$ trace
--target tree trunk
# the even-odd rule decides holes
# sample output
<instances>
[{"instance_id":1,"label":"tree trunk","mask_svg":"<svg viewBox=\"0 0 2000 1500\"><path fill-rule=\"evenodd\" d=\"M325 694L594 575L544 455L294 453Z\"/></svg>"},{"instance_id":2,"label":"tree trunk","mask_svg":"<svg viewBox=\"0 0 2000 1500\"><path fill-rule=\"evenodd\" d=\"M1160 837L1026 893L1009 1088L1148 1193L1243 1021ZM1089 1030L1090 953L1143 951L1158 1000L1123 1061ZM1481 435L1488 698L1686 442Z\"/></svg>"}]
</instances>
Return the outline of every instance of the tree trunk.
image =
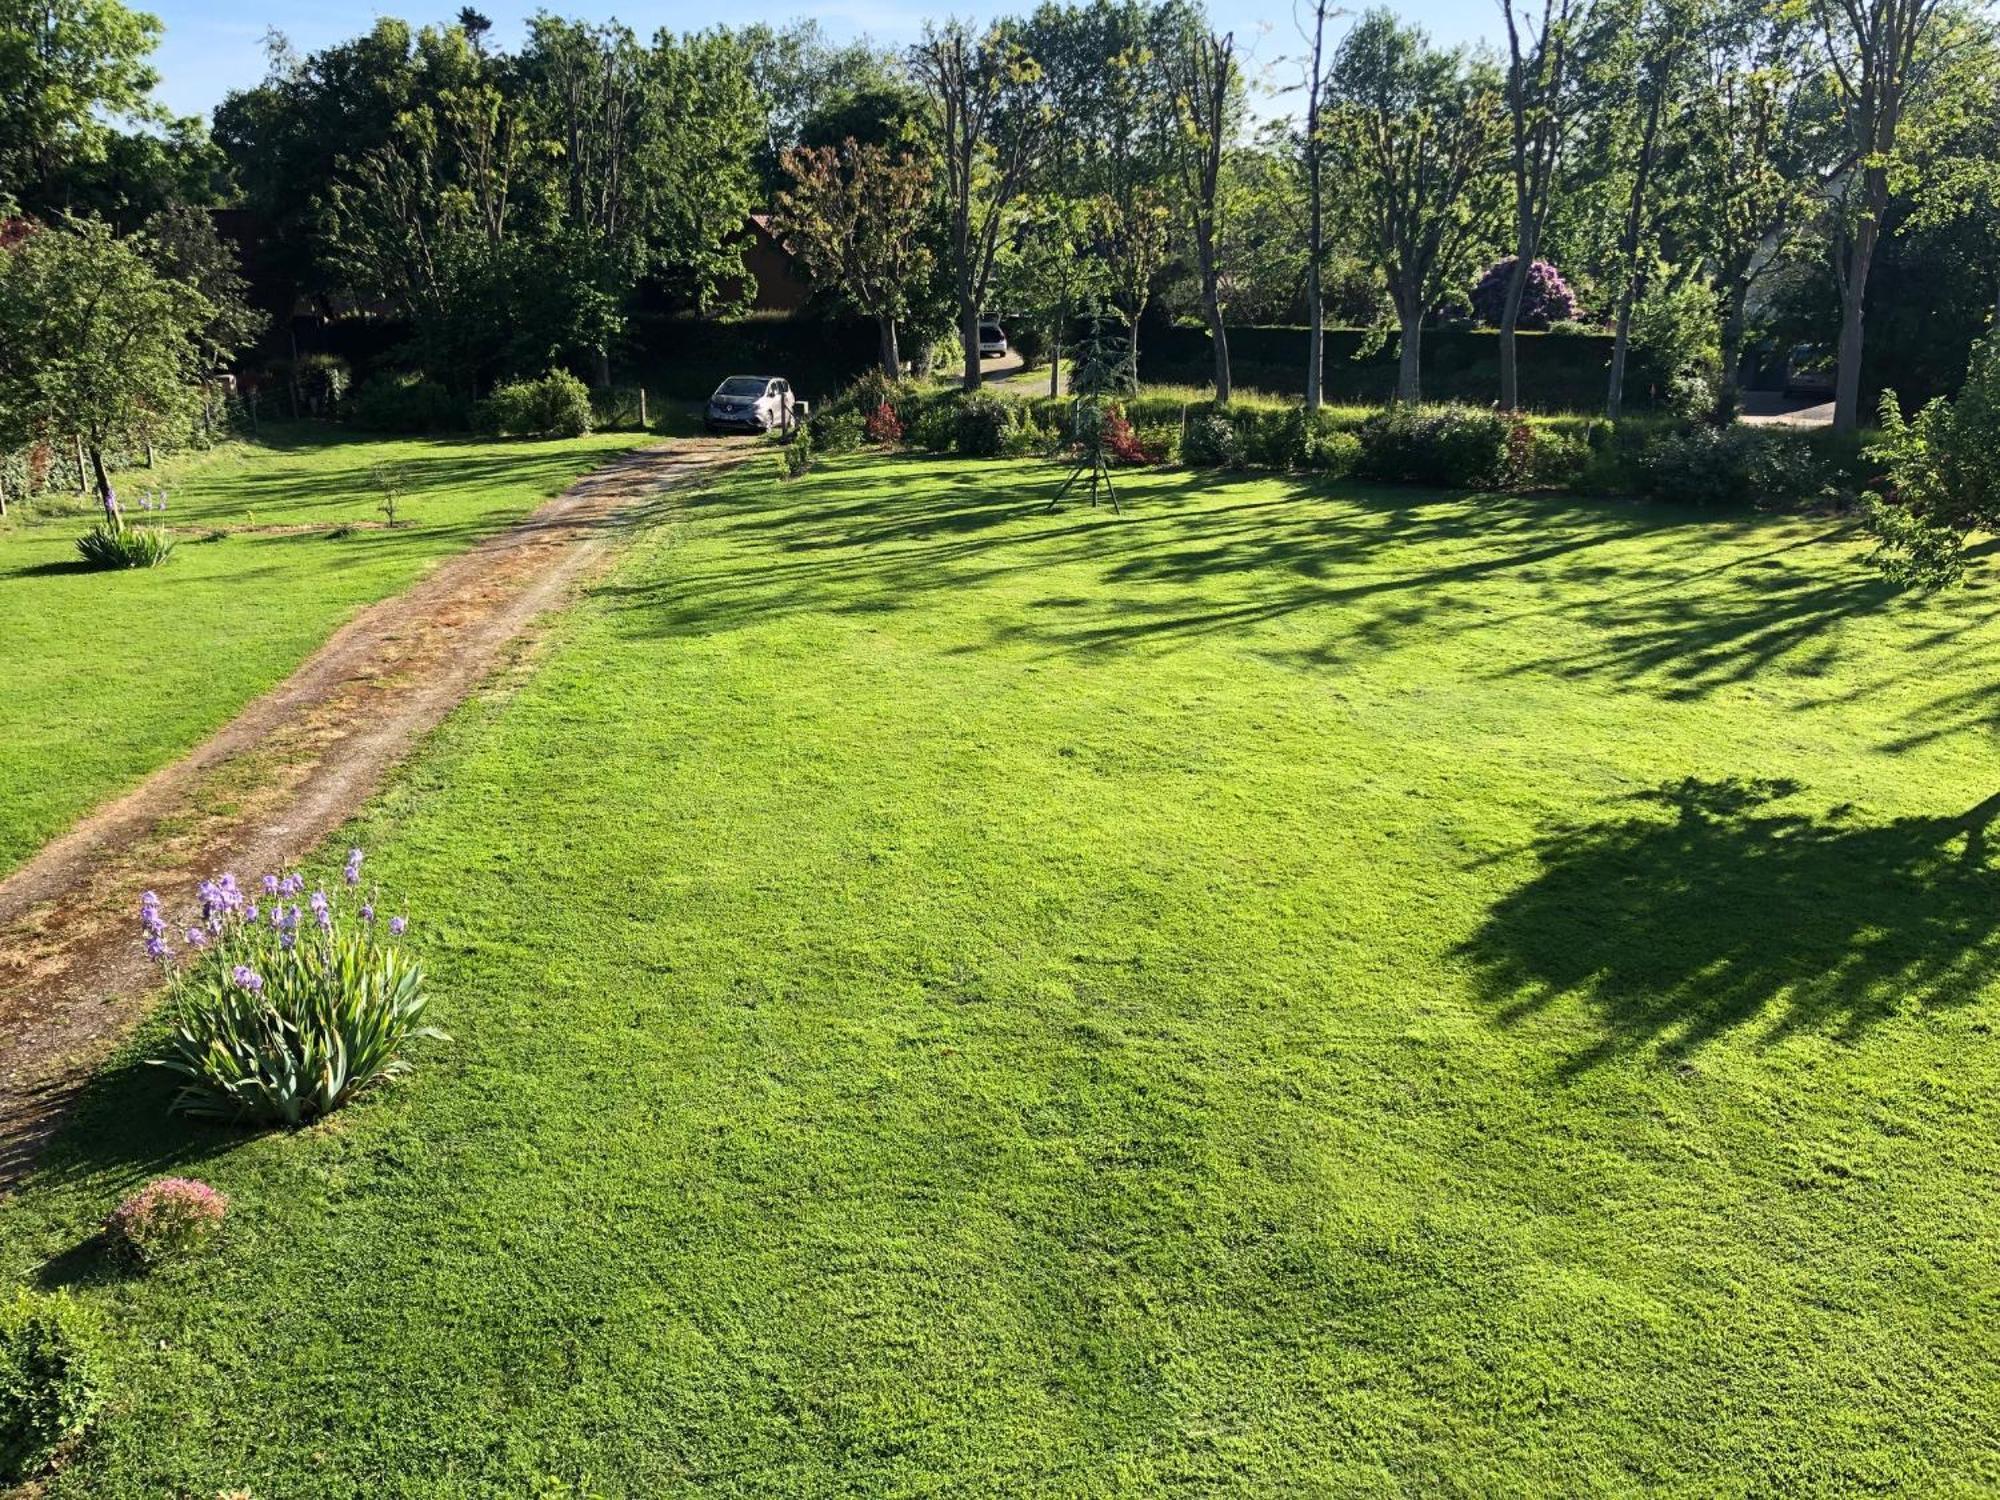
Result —
<instances>
[{"instance_id":1,"label":"tree trunk","mask_svg":"<svg viewBox=\"0 0 2000 1500\"><path fill-rule=\"evenodd\" d=\"M86 464L86 451L82 435L75 435L73 439L75 464L77 477L77 493L81 495L90 492L90 479Z\"/></svg>"},{"instance_id":2,"label":"tree trunk","mask_svg":"<svg viewBox=\"0 0 2000 1500\"><path fill-rule=\"evenodd\" d=\"M612 383L612 375L607 349L600 344L592 349L593 367L593 385L599 389L609 389Z\"/></svg>"},{"instance_id":3,"label":"tree trunk","mask_svg":"<svg viewBox=\"0 0 2000 1500\"><path fill-rule=\"evenodd\" d=\"M1051 340L1050 371L1050 397L1056 397L1061 395L1060 374L1063 348L1061 334L1061 326L1059 322Z\"/></svg>"},{"instance_id":4,"label":"tree trunk","mask_svg":"<svg viewBox=\"0 0 2000 1500\"><path fill-rule=\"evenodd\" d=\"M1321 67L1324 30L1328 7L1327 0L1318 0L1315 10L1315 24L1310 71L1308 77L1307 126L1305 147L1309 197L1307 291L1309 330L1308 359L1304 404L1308 413L1317 413L1322 403L1324 316L1321 276L1323 233L1322 151L1319 135L1322 77Z\"/></svg>"},{"instance_id":5,"label":"tree trunk","mask_svg":"<svg viewBox=\"0 0 2000 1500\"><path fill-rule=\"evenodd\" d=\"M1634 279L1629 276L1619 298L1605 411L1608 420L1615 422L1621 417L1632 321L1637 291Z\"/></svg>"},{"instance_id":6,"label":"tree trunk","mask_svg":"<svg viewBox=\"0 0 2000 1500\"><path fill-rule=\"evenodd\" d=\"M983 376L979 347L979 314L976 301L968 295L961 295L961 337L965 365L962 383L964 391L976 391L982 386Z\"/></svg>"},{"instance_id":7,"label":"tree trunk","mask_svg":"<svg viewBox=\"0 0 2000 1500\"><path fill-rule=\"evenodd\" d=\"M890 315L882 315L878 318L881 346L881 358L884 372L892 383L901 380L901 366L896 319Z\"/></svg>"},{"instance_id":8,"label":"tree trunk","mask_svg":"<svg viewBox=\"0 0 2000 1500\"><path fill-rule=\"evenodd\" d=\"M1214 228L1210 221L1197 222L1197 249L1201 275L1203 311L1210 330L1215 369L1214 377L1216 402L1225 406L1232 397L1232 382L1227 337L1220 304L1219 271L1216 258Z\"/></svg>"},{"instance_id":9,"label":"tree trunk","mask_svg":"<svg viewBox=\"0 0 2000 1500\"><path fill-rule=\"evenodd\" d=\"M120 519L116 499L103 460L101 449L93 444L88 451L95 486L99 501L103 508L108 522L116 526Z\"/></svg>"},{"instance_id":10,"label":"tree trunk","mask_svg":"<svg viewBox=\"0 0 2000 1500\"><path fill-rule=\"evenodd\" d=\"M1421 402L1421 310L1415 315L1399 314L1400 342L1396 399L1399 404L1415 405Z\"/></svg>"},{"instance_id":11,"label":"tree trunk","mask_svg":"<svg viewBox=\"0 0 2000 1500\"><path fill-rule=\"evenodd\" d=\"M1319 216L1318 190L1315 171L1312 223L1309 233L1309 258L1307 272L1307 291L1309 330L1308 361L1306 376L1305 406L1308 411L1316 413L1322 404L1322 378L1324 333L1322 292L1320 275Z\"/></svg>"},{"instance_id":12,"label":"tree trunk","mask_svg":"<svg viewBox=\"0 0 2000 1500\"><path fill-rule=\"evenodd\" d=\"M1858 428L1865 291L1876 240L1878 220L1871 214L1857 226L1841 285L1842 317L1837 353L1834 430L1845 432Z\"/></svg>"},{"instance_id":13,"label":"tree trunk","mask_svg":"<svg viewBox=\"0 0 2000 1500\"><path fill-rule=\"evenodd\" d=\"M1139 333L1140 323L1140 314L1136 311L1128 322L1128 346L1126 360L1134 390L1136 390L1138 382Z\"/></svg>"},{"instance_id":14,"label":"tree trunk","mask_svg":"<svg viewBox=\"0 0 2000 1500\"><path fill-rule=\"evenodd\" d=\"M1739 373L1747 325L1745 312L1749 286L1743 282L1731 287L1720 336L1721 376L1721 410L1733 416L1740 404Z\"/></svg>"},{"instance_id":15,"label":"tree trunk","mask_svg":"<svg viewBox=\"0 0 2000 1500\"><path fill-rule=\"evenodd\" d=\"M1517 241L1516 263L1510 275L1498 331L1498 354L1500 385L1499 406L1503 411L1512 412L1519 408L1516 328L1534 247L1525 233Z\"/></svg>"}]
</instances>

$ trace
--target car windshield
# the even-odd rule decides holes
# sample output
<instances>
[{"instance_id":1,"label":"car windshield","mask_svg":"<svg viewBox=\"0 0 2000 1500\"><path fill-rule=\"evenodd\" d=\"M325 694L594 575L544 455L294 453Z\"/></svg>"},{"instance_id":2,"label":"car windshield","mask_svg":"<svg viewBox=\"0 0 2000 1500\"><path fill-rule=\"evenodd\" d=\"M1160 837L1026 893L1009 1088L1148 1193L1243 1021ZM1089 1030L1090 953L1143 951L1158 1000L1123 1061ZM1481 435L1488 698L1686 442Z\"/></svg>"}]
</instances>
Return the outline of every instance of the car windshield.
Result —
<instances>
[{"instance_id":1,"label":"car windshield","mask_svg":"<svg viewBox=\"0 0 2000 1500\"><path fill-rule=\"evenodd\" d=\"M757 397L764 394L767 382L763 378L747 377L732 377L725 380L718 388L715 394L719 396L740 397Z\"/></svg>"}]
</instances>

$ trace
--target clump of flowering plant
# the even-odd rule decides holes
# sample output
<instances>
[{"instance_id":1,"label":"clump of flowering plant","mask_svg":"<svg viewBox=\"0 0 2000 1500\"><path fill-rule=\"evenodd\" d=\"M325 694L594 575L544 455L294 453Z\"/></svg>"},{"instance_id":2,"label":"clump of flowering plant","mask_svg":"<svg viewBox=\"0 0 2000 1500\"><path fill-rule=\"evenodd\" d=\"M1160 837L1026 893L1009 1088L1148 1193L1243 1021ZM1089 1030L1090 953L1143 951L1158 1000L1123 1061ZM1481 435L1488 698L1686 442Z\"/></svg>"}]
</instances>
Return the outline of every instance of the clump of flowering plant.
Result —
<instances>
[{"instance_id":1,"label":"clump of flowering plant","mask_svg":"<svg viewBox=\"0 0 2000 1500\"><path fill-rule=\"evenodd\" d=\"M165 1054L152 1060L186 1079L173 1108L193 1116L296 1127L337 1108L367 1086L408 1072L401 1050L415 1038L449 1039L423 1021L427 1003L422 966L401 947L408 920L400 915L379 921L375 893L360 893L362 852L353 850L342 874L352 905L294 873L264 875L258 893L245 892L233 874L223 873L199 885L200 921L186 928L177 951L157 894L144 894L139 917L147 950L169 973L171 1026Z\"/></svg>"},{"instance_id":2,"label":"clump of flowering plant","mask_svg":"<svg viewBox=\"0 0 2000 1500\"><path fill-rule=\"evenodd\" d=\"M143 1264L151 1265L197 1251L221 1230L228 1207L228 1197L208 1184L188 1178L170 1177L155 1180L125 1199L107 1218L105 1227L112 1240Z\"/></svg>"},{"instance_id":3,"label":"clump of flowering plant","mask_svg":"<svg viewBox=\"0 0 2000 1500\"><path fill-rule=\"evenodd\" d=\"M890 446L901 443L904 437L904 427L891 402L884 398L866 418L864 430L868 442L880 446Z\"/></svg>"}]
</instances>

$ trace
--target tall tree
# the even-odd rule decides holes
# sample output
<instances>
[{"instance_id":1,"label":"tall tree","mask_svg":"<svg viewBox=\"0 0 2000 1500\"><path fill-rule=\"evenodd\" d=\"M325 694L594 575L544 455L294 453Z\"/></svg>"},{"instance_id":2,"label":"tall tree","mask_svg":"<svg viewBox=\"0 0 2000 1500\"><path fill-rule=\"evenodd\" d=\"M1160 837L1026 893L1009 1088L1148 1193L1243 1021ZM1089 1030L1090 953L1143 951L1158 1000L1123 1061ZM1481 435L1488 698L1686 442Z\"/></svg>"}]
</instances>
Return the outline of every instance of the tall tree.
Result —
<instances>
[{"instance_id":1,"label":"tall tree","mask_svg":"<svg viewBox=\"0 0 2000 1500\"><path fill-rule=\"evenodd\" d=\"M1661 229L1662 189L1670 148L1678 145L1689 102L1685 94L1693 63L1700 57L1710 0L1639 0L1620 14L1604 74L1615 81L1616 91L1602 101L1602 112L1613 118L1600 139L1621 170L1625 189L1616 242L1614 337L1605 407L1606 417L1615 421L1621 415L1635 309L1646 287L1647 263Z\"/></svg>"},{"instance_id":2,"label":"tall tree","mask_svg":"<svg viewBox=\"0 0 2000 1500\"><path fill-rule=\"evenodd\" d=\"M928 271L931 253L923 234L932 201L929 165L909 152L892 155L885 147L848 141L843 147L804 147L786 151L782 162L794 185L778 195L775 217L782 236L795 249L814 278L837 286L862 313L875 319L880 333L882 369L892 381L902 374L897 325L909 310L911 290Z\"/></svg>"},{"instance_id":3,"label":"tall tree","mask_svg":"<svg viewBox=\"0 0 2000 1500\"><path fill-rule=\"evenodd\" d=\"M1509 47L1505 94L1511 130L1510 171L1513 189L1515 258L1502 307L1498 333L1500 407L1511 412L1519 407L1517 327L1528 276L1539 251L1566 151L1581 114L1582 92L1577 85L1576 55L1586 0L1542 0L1540 15L1513 0L1500 0Z\"/></svg>"},{"instance_id":4,"label":"tall tree","mask_svg":"<svg viewBox=\"0 0 2000 1500\"><path fill-rule=\"evenodd\" d=\"M1195 247L1203 311L1211 336L1217 402L1228 403L1232 388L1227 332L1224 321L1220 253L1220 184L1239 81L1232 34L1215 34L1189 16L1176 27L1159 50L1160 65L1175 114L1174 153Z\"/></svg>"},{"instance_id":5,"label":"tall tree","mask_svg":"<svg viewBox=\"0 0 2000 1500\"><path fill-rule=\"evenodd\" d=\"M1092 203L1056 192L1025 199L1017 216L997 281L1009 307L1019 313L1045 340L1049 356L1049 395L1060 395L1067 334L1076 319L1095 316L1108 289L1106 262L1092 252L1096 236Z\"/></svg>"},{"instance_id":6,"label":"tall tree","mask_svg":"<svg viewBox=\"0 0 2000 1500\"><path fill-rule=\"evenodd\" d=\"M1435 48L1420 29L1404 26L1386 9L1368 11L1343 41L1329 70L1327 131L1343 197L1359 224L1363 253L1383 272L1401 331L1397 399L1419 401L1422 321L1446 290L1462 284L1490 240L1504 185L1495 169L1502 128L1500 87L1488 68L1468 62L1463 53Z\"/></svg>"},{"instance_id":7,"label":"tall tree","mask_svg":"<svg viewBox=\"0 0 2000 1500\"><path fill-rule=\"evenodd\" d=\"M148 61L163 31L159 18L111 0L0 0L0 211L12 200L19 208L42 213L71 207L64 176L77 166L102 160L118 120L148 127L165 120L165 113L150 97L158 76Z\"/></svg>"},{"instance_id":8,"label":"tall tree","mask_svg":"<svg viewBox=\"0 0 2000 1500\"><path fill-rule=\"evenodd\" d=\"M1326 23L1334 8L1329 0L1313 0L1308 62L1305 75L1306 115L1302 146L1307 198L1306 249L1306 294L1309 331L1304 405L1309 412L1317 413L1322 403L1323 355L1325 317L1322 284L1325 243L1325 173L1327 146L1323 116L1326 91L1330 80L1325 62Z\"/></svg>"},{"instance_id":9,"label":"tall tree","mask_svg":"<svg viewBox=\"0 0 2000 1500\"><path fill-rule=\"evenodd\" d=\"M159 275L143 241L117 238L100 220L62 219L0 256L0 410L8 414L8 425L47 437L76 435L84 446L98 499L110 517L117 512L104 454L119 438L187 414L198 402L197 384L216 350L203 348L217 311L193 286Z\"/></svg>"},{"instance_id":10,"label":"tall tree","mask_svg":"<svg viewBox=\"0 0 2000 1500\"><path fill-rule=\"evenodd\" d=\"M976 40L961 22L951 21L940 27L927 26L922 41L910 51L910 69L929 98L934 151L944 168L944 199L958 307L965 389L980 387L979 326L1008 207L1028 188L1039 152L1051 127L1040 64L1005 30L996 28Z\"/></svg>"},{"instance_id":11,"label":"tall tree","mask_svg":"<svg viewBox=\"0 0 2000 1500\"><path fill-rule=\"evenodd\" d=\"M1688 105L1686 191L1681 199L1687 242L1706 267L1719 304L1723 408L1733 411L1752 298L1760 282L1786 264L1786 253L1804 226L1814 194L1820 137L1815 73L1800 63L1806 47L1806 21L1796 8L1769 0L1748 0L1724 13L1706 30Z\"/></svg>"},{"instance_id":12,"label":"tall tree","mask_svg":"<svg viewBox=\"0 0 2000 1500\"><path fill-rule=\"evenodd\" d=\"M1834 183L1831 206L1836 238L1834 261L1841 303L1834 423L1836 430L1851 431L1858 425L1867 285L1888 204L1904 116L1934 57L1930 48L1943 0L1809 0L1837 97L1846 157Z\"/></svg>"}]
</instances>

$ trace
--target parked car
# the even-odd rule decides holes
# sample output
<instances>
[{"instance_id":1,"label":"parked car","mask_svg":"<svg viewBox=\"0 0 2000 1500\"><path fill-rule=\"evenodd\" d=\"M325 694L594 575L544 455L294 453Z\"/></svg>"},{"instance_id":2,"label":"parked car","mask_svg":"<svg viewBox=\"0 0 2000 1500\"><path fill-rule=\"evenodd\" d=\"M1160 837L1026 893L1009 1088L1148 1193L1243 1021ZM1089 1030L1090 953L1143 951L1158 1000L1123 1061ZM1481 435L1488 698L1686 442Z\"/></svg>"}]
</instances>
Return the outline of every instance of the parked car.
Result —
<instances>
[{"instance_id":1,"label":"parked car","mask_svg":"<svg viewBox=\"0 0 2000 1500\"><path fill-rule=\"evenodd\" d=\"M803 404L796 401L786 380L777 377L736 375L725 379L710 398L705 412L705 425L710 432L733 431L759 433L795 426L804 416Z\"/></svg>"},{"instance_id":2,"label":"parked car","mask_svg":"<svg viewBox=\"0 0 2000 1500\"><path fill-rule=\"evenodd\" d=\"M1004 358L1008 352L1008 343L1004 329L998 321L984 319L979 326L979 351L981 360Z\"/></svg>"},{"instance_id":3,"label":"parked car","mask_svg":"<svg viewBox=\"0 0 2000 1500\"><path fill-rule=\"evenodd\" d=\"M1827 349L1814 345L1799 345L1790 350L1783 393L1787 398L1808 397L1820 400L1829 399L1835 394L1836 361Z\"/></svg>"}]
</instances>

